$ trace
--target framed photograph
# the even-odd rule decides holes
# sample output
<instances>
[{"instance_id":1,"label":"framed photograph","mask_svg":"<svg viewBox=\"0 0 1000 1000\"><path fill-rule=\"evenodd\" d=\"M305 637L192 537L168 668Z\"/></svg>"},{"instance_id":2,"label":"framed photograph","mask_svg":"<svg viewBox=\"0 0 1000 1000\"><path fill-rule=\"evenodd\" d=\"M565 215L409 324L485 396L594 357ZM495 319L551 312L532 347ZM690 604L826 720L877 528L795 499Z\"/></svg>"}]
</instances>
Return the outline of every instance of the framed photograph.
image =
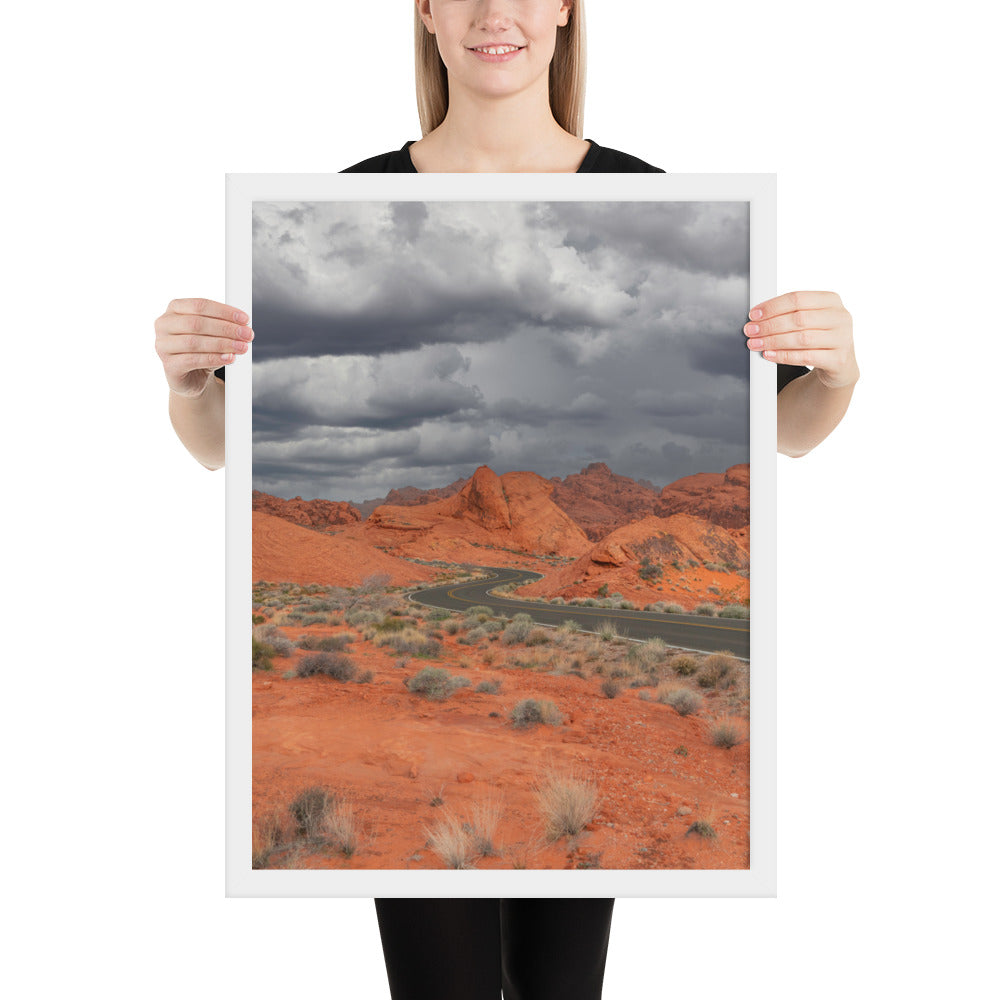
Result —
<instances>
[{"instance_id":1,"label":"framed photograph","mask_svg":"<svg viewBox=\"0 0 1000 1000\"><path fill-rule=\"evenodd\" d=\"M775 894L775 367L747 350L742 330L750 305L775 295L775 183L773 175L335 175L229 175L226 301L252 312L253 350L226 369L227 470L227 894L237 896L762 896Z\"/></svg>"}]
</instances>

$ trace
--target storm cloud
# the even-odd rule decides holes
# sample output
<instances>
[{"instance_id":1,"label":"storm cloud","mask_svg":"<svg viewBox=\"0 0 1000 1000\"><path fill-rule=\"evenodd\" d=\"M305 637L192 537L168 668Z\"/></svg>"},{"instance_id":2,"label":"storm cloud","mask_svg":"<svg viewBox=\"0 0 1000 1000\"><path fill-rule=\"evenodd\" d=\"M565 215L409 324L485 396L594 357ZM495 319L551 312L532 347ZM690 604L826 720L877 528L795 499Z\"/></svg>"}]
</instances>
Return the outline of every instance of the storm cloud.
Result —
<instances>
[{"instance_id":1,"label":"storm cloud","mask_svg":"<svg viewBox=\"0 0 1000 1000\"><path fill-rule=\"evenodd\" d=\"M681 476L748 461L749 361L742 332L748 297L748 212L746 203L323 202L254 204L253 365L254 487L276 495L361 500L404 486L436 487L466 476L484 462L500 472L527 468L547 477L575 472L592 461L606 461L615 472L663 485Z\"/></svg>"}]
</instances>

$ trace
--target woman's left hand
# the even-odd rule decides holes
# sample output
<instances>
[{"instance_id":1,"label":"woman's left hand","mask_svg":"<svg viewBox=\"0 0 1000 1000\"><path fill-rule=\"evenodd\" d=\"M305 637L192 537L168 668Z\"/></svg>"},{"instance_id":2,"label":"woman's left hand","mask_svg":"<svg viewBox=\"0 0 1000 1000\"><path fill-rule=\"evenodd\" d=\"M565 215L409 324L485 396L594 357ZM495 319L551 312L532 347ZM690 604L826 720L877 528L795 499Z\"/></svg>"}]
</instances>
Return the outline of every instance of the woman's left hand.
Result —
<instances>
[{"instance_id":1,"label":"woman's left hand","mask_svg":"<svg viewBox=\"0 0 1000 1000\"><path fill-rule=\"evenodd\" d=\"M761 303L749 311L750 322L744 326L748 349L763 352L764 358L775 363L811 366L819 381L829 389L853 385L860 377L854 349L852 317L836 293L827 291L797 291L784 294Z\"/></svg>"}]
</instances>

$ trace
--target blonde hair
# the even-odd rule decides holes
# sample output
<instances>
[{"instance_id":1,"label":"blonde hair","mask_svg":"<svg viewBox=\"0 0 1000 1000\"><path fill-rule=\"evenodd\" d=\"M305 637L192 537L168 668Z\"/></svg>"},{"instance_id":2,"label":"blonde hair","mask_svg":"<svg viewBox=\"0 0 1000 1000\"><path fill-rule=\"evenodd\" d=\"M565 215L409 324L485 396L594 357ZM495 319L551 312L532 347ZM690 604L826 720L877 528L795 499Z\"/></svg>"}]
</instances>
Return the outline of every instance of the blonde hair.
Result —
<instances>
[{"instance_id":1,"label":"blonde hair","mask_svg":"<svg viewBox=\"0 0 1000 1000\"><path fill-rule=\"evenodd\" d=\"M586 44L583 0L574 0L566 26L557 28L556 44L549 70L549 91L550 105L554 118L563 129L582 139L586 68ZM447 70L439 54L435 38L426 28L414 4L415 32L415 66L417 103L422 134L426 135L439 126L444 119L448 108L448 91Z\"/></svg>"}]
</instances>

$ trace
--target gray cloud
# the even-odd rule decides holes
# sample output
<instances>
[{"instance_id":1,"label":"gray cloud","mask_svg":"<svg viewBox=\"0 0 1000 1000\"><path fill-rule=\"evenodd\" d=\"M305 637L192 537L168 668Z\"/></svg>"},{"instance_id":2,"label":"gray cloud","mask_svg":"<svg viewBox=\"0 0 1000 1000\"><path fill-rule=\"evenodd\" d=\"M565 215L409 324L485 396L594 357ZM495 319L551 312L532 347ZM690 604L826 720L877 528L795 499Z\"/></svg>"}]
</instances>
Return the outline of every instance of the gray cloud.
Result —
<instances>
[{"instance_id":1,"label":"gray cloud","mask_svg":"<svg viewBox=\"0 0 1000 1000\"><path fill-rule=\"evenodd\" d=\"M617 472L662 484L684 475L747 461L748 356L741 330L747 303L747 206L706 203L385 203L256 204L254 222L254 486L276 494L360 500L403 486L434 487L466 476L484 461L500 472L526 468L545 476L566 475L593 461L605 461Z\"/></svg>"}]
</instances>

